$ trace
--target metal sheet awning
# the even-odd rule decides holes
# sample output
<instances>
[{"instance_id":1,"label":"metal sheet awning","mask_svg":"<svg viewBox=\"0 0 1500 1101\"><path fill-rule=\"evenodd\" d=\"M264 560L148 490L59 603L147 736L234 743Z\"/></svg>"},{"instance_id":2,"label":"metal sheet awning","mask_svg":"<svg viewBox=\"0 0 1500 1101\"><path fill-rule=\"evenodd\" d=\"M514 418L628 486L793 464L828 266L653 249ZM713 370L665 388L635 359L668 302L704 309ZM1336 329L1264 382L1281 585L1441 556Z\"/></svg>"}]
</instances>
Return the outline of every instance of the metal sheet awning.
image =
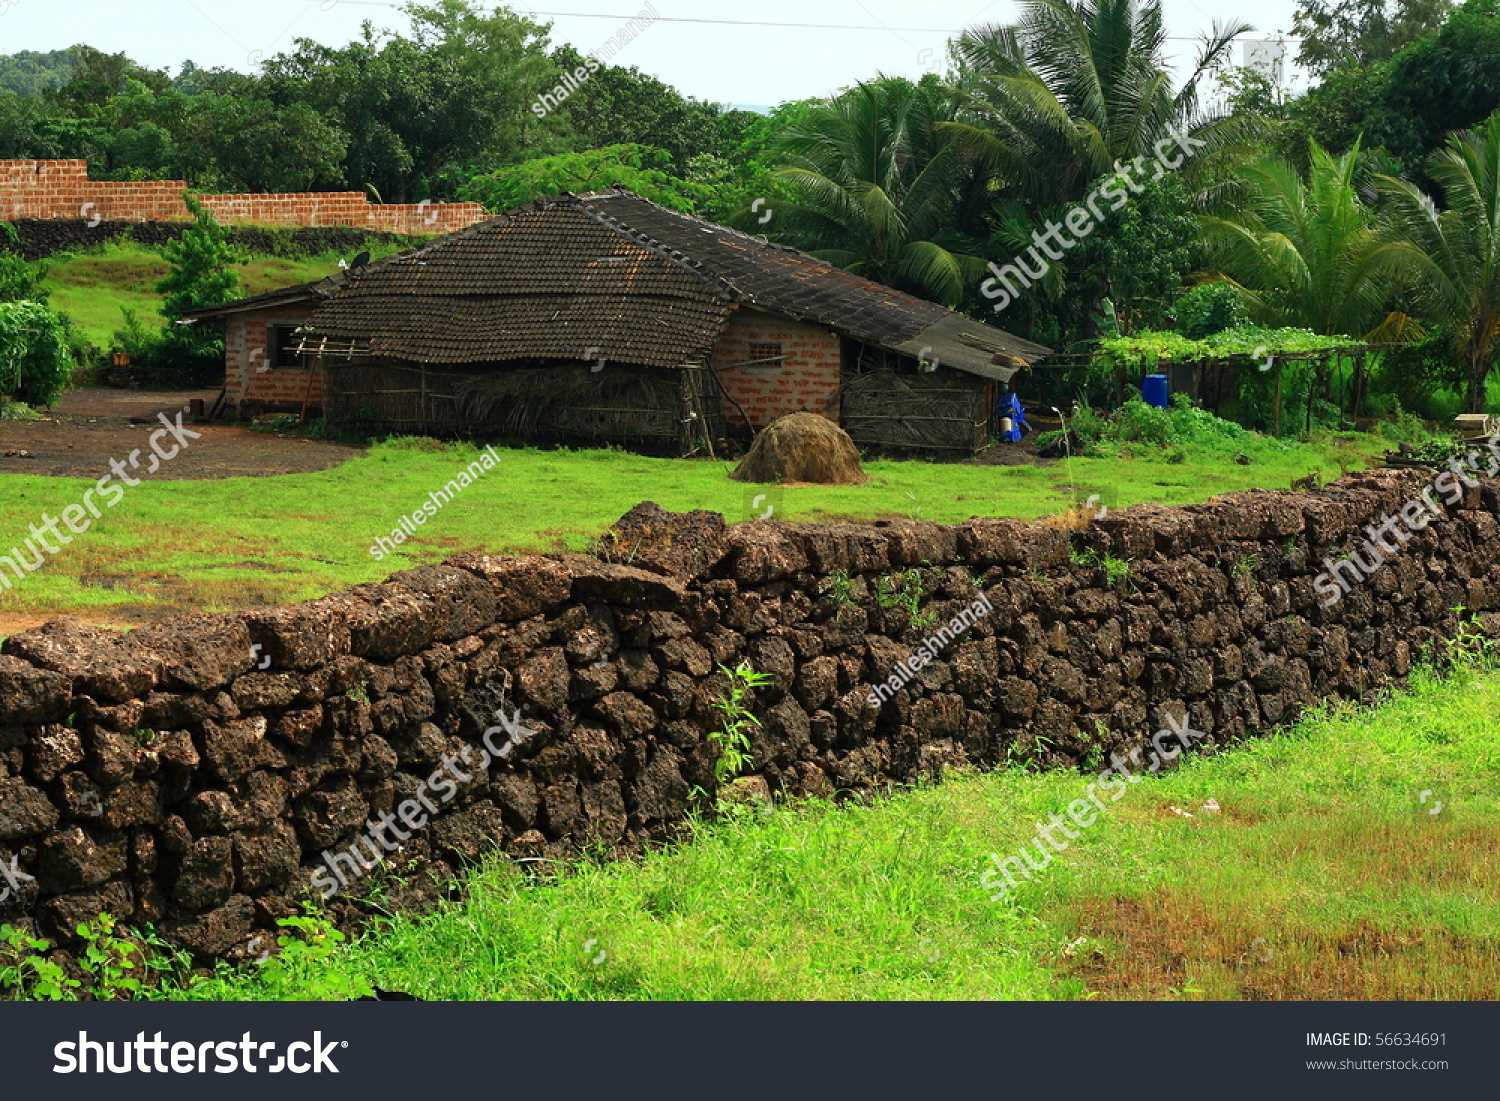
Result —
<instances>
[{"instance_id":1,"label":"metal sheet awning","mask_svg":"<svg viewBox=\"0 0 1500 1101\"><path fill-rule=\"evenodd\" d=\"M893 345L890 350L1007 384L1019 370L1048 355L1049 349L974 321L961 315L953 314L924 329L913 338Z\"/></svg>"}]
</instances>

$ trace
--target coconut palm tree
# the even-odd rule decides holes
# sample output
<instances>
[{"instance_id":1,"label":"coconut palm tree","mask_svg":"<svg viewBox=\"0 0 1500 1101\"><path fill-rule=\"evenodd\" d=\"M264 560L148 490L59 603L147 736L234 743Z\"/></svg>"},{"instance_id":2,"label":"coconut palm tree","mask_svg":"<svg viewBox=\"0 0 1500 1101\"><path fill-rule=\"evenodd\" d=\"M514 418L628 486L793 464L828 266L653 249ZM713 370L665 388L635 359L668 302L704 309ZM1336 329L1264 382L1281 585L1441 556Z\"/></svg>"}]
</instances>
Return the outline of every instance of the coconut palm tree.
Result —
<instances>
[{"instance_id":1,"label":"coconut palm tree","mask_svg":"<svg viewBox=\"0 0 1500 1101\"><path fill-rule=\"evenodd\" d=\"M1412 183L1387 176L1380 178L1381 191L1386 195L1393 230L1419 272L1411 290L1427 316L1452 328L1467 374L1467 403L1470 412L1483 412L1487 382L1500 347L1500 116L1499 112L1480 127L1451 135L1446 145L1430 162L1429 174L1442 190L1444 209Z\"/></svg>"},{"instance_id":2,"label":"coconut palm tree","mask_svg":"<svg viewBox=\"0 0 1500 1101\"><path fill-rule=\"evenodd\" d=\"M1382 323L1397 280L1414 273L1413 251L1381 231L1373 208L1365 202L1356 183L1360 154L1359 144L1336 158L1314 142L1310 146L1310 165L1306 178L1286 159L1268 158L1241 166L1236 208L1219 216L1203 216L1200 220L1214 266L1237 288L1252 319L1267 325L1301 327L1323 335L1365 336Z\"/></svg>"},{"instance_id":3,"label":"coconut palm tree","mask_svg":"<svg viewBox=\"0 0 1500 1101\"><path fill-rule=\"evenodd\" d=\"M1177 128L1197 123L1197 87L1210 68L1226 56L1236 35L1253 29L1247 24L1217 25L1203 41L1195 67L1180 90L1174 93L1166 53L1166 35L1159 0L1024 0L1022 17L1015 25L987 25L969 30L954 44L963 117L941 128L993 170L1007 194L1039 209L1078 201L1095 181L1136 158L1151 156L1154 144Z\"/></svg>"},{"instance_id":4,"label":"coconut palm tree","mask_svg":"<svg viewBox=\"0 0 1500 1101\"><path fill-rule=\"evenodd\" d=\"M786 197L770 202L771 220L747 210L733 220L742 228L767 235L867 278L952 307L983 277L983 261L965 251L966 241L954 230L954 215L961 178L959 159L936 125L953 118L952 98L930 77L919 85L902 79L881 78L853 88L818 105L785 131L776 149L781 166L774 174Z\"/></svg>"},{"instance_id":5,"label":"coconut palm tree","mask_svg":"<svg viewBox=\"0 0 1500 1101\"><path fill-rule=\"evenodd\" d=\"M1124 294L1146 309L1173 295L1190 267L1189 233L1172 240L1175 226L1191 225L1192 189L1183 187L1233 147L1234 131L1250 125L1244 120L1216 124L1208 131L1198 114L1198 83L1249 25L1218 26L1203 40L1196 66L1180 90L1173 92L1160 0L1023 0L1021 20L1011 25L987 25L968 30L953 46L958 117L938 127L992 189L984 197L990 231L986 251L1003 264L1026 253L1042 273L1037 294L1030 294L1007 316L1033 337L1055 343L1070 334L1096 336L1112 302ZM1041 263L1032 249L1043 235L1124 165L1148 183L1131 203L1132 214L1110 216L1110 230L1076 243L1061 261ZM1160 143L1178 143L1182 134L1212 139L1207 150L1192 145L1193 157L1180 157ZM1142 255L1126 240L1159 242L1164 248ZM1138 218L1146 229L1134 235L1119 231L1128 218ZM1182 171L1181 179L1163 180L1163 164ZM1142 295L1141 274L1150 285Z\"/></svg>"}]
</instances>

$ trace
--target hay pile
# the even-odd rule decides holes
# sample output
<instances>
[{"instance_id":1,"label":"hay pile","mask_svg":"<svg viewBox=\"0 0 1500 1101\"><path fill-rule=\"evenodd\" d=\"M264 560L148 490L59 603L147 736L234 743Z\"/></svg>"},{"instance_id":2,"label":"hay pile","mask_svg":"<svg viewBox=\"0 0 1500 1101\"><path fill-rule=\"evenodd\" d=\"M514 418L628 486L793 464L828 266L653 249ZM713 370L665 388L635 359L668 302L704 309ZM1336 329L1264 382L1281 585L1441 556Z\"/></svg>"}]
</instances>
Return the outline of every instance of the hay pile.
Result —
<instances>
[{"instance_id":1,"label":"hay pile","mask_svg":"<svg viewBox=\"0 0 1500 1101\"><path fill-rule=\"evenodd\" d=\"M781 417L760 432L747 455L730 475L732 479L748 482L801 482L835 485L860 485L868 479L861 466L858 450L848 434L830 420L813 413L802 411Z\"/></svg>"}]
</instances>

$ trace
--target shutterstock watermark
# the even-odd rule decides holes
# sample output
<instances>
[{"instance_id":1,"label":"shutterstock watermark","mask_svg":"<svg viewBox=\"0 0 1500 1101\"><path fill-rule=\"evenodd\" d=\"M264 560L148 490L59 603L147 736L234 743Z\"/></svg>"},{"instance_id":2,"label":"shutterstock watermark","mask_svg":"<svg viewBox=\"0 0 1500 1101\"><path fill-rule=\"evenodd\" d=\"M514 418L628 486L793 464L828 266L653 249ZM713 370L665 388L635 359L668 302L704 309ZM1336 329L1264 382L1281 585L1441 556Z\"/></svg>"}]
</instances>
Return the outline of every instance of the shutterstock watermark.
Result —
<instances>
[{"instance_id":1,"label":"shutterstock watermark","mask_svg":"<svg viewBox=\"0 0 1500 1101\"><path fill-rule=\"evenodd\" d=\"M1032 231L1033 246L1027 251L1033 266L1029 266L1019 253L1011 263L998 268L993 261L987 265L993 277L980 285L981 293L988 299L1001 298L991 307L996 311L1002 310L1050 271L1050 261L1056 261L1090 234L1105 217L1099 203L1110 200L1109 212L1115 212L1126 206L1131 193L1139 195L1144 188L1135 181L1145 173L1146 157L1141 155L1128 165L1116 164L1114 173L1106 178L1084 201L1068 210L1061 223L1047 219L1046 231ZM1153 147L1156 170L1149 180L1160 180L1166 171L1177 169L1198 150L1206 147L1207 143L1186 134L1179 129L1173 129L1168 137L1157 141ZM1183 152L1169 161L1167 153L1174 145ZM1064 227L1074 236L1070 239L1063 231Z\"/></svg>"},{"instance_id":2,"label":"shutterstock watermark","mask_svg":"<svg viewBox=\"0 0 1500 1101\"><path fill-rule=\"evenodd\" d=\"M1331 607L1356 586L1378 571L1387 561L1387 556L1397 553L1435 518L1442 518L1446 513L1433 497L1440 493L1444 504L1451 507L1462 500L1464 487L1473 488L1480 484L1467 472L1478 469L1477 460L1483 455L1479 449L1471 449L1464 458L1450 460L1450 469L1439 474L1414 497L1405 503L1395 517L1383 513L1379 523L1365 526L1367 537L1362 547L1336 562L1325 556L1325 570L1315 577L1312 585L1326 607ZM1500 471L1500 435L1486 438L1484 446L1490 452L1484 476L1492 476ZM1393 546L1388 542L1392 537L1398 542Z\"/></svg>"},{"instance_id":3,"label":"shutterstock watermark","mask_svg":"<svg viewBox=\"0 0 1500 1101\"><path fill-rule=\"evenodd\" d=\"M35 882L34 877L20 870L19 856L12 856L9 862L0 861L0 875L4 880L4 887L0 889L0 904L9 899L13 891L20 891L24 882Z\"/></svg>"},{"instance_id":4,"label":"shutterstock watermark","mask_svg":"<svg viewBox=\"0 0 1500 1101\"><path fill-rule=\"evenodd\" d=\"M81 503L71 504L62 509L60 517L42 513L41 522L29 524L30 536L6 553L0 553L0 591L8 590L44 565L47 559L42 555L55 556L78 535L83 535L103 514L95 500L96 493L105 508L112 508L123 499L126 487L136 487L142 483L127 472L126 465L139 472L142 451L138 449L131 452L126 461L110 459L111 471L84 492ZM185 409L176 414L175 422L164 413L157 414L163 426L152 432L148 439L151 451L145 474L153 474L202 435L182 425ZM6 566L14 575L15 581L5 574ZM58 524L64 524L72 535L62 531ZM162 443L169 436L174 442L169 445Z\"/></svg>"},{"instance_id":5,"label":"shutterstock watermark","mask_svg":"<svg viewBox=\"0 0 1500 1101\"><path fill-rule=\"evenodd\" d=\"M473 774L459 767L460 760L466 766L471 764L475 746L464 746L460 753L442 756L442 764L418 788L414 797L404 800L393 813L384 810L377 819L366 820L364 834L338 852L323 851L323 866L311 875L311 884L320 890L325 901L385 862L388 855L396 853L446 805L458 795L458 783L468 784L473 780ZM496 711L498 724L485 729L475 771L486 773L493 761L507 759L515 748L533 736L536 732L523 722L519 710L509 716ZM507 735L505 743L497 746L493 739L502 732Z\"/></svg>"},{"instance_id":6,"label":"shutterstock watermark","mask_svg":"<svg viewBox=\"0 0 1500 1101\"><path fill-rule=\"evenodd\" d=\"M562 82L549 93L539 93L531 108L538 118L544 118L584 84L611 58L660 17L652 3L648 3L643 11L631 19L614 35L588 54L584 64L562 74Z\"/></svg>"},{"instance_id":7,"label":"shutterstock watermark","mask_svg":"<svg viewBox=\"0 0 1500 1101\"><path fill-rule=\"evenodd\" d=\"M429 493L427 500L410 514L398 517L398 526L392 529L390 537L379 536L367 551L377 560L381 561L421 527L464 489L473 484L486 472L499 464L500 458L490 445L478 458L470 463L440 489Z\"/></svg>"},{"instance_id":8,"label":"shutterstock watermark","mask_svg":"<svg viewBox=\"0 0 1500 1101\"><path fill-rule=\"evenodd\" d=\"M335 1050L349 1048L348 1040L323 1042L321 1031L314 1031L311 1040L288 1043L283 1054L271 1062L279 1043L275 1041L256 1041L249 1030L238 1040L192 1042L163 1040L159 1030L149 1042L142 1031L132 1040L119 1041L120 1060L116 1061L116 1040L92 1041L87 1031L79 1031L76 1041L64 1041L54 1045L54 1074L127 1074L131 1073L224 1074L243 1072L341 1073L331 1057Z\"/></svg>"},{"instance_id":9,"label":"shutterstock watermark","mask_svg":"<svg viewBox=\"0 0 1500 1101\"><path fill-rule=\"evenodd\" d=\"M1174 761L1195 742L1207 738L1208 734L1188 726L1186 715L1180 720L1167 714L1167 727L1152 735L1149 759L1144 765L1141 760L1142 749L1138 747L1128 754L1134 770L1115 751L1110 754L1111 765L1085 787L1085 798L1074 800L1066 807L1067 819L1059 812L1053 812L1046 823L1038 822L1032 843L1003 859L993 852L989 858L994 867L985 870L979 882L985 890L997 892L990 896L991 902L1001 900L1023 880L1028 880L1051 864L1054 856L1063 852L1082 835L1068 825L1068 819L1082 831L1101 820L1101 815L1124 796L1130 786L1142 782L1141 772L1156 773L1164 763ZM1170 735L1178 740L1180 748L1164 744ZM1099 793L1101 789L1109 794L1109 805L1102 800ZM1061 840L1055 836L1056 830L1064 834ZM998 878L1003 874L1004 884Z\"/></svg>"}]
</instances>

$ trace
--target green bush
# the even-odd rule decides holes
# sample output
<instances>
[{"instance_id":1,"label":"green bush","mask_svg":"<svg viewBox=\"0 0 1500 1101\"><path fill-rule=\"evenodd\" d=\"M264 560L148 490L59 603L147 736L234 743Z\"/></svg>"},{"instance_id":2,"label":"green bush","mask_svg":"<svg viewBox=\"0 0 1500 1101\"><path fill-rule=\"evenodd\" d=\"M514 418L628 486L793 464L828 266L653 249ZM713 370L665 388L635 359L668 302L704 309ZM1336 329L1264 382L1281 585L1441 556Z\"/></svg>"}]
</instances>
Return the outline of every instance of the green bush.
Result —
<instances>
[{"instance_id":1,"label":"green bush","mask_svg":"<svg viewBox=\"0 0 1500 1101\"><path fill-rule=\"evenodd\" d=\"M1187 395L1173 394L1170 409L1158 409L1133 396L1108 418L1081 407L1070 420L1070 426L1084 443L1087 454L1106 457L1130 448L1177 449L1241 450L1255 435L1243 427L1194 406Z\"/></svg>"},{"instance_id":2,"label":"green bush","mask_svg":"<svg viewBox=\"0 0 1500 1101\"><path fill-rule=\"evenodd\" d=\"M73 366L68 334L62 319L39 303L27 301L0 303L0 395L34 406L50 406L65 387Z\"/></svg>"},{"instance_id":3,"label":"green bush","mask_svg":"<svg viewBox=\"0 0 1500 1101\"><path fill-rule=\"evenodd\" d=\"M0 302L31 301L46 304L49 295L42 283L45 273L45 266L30 263L12 253L0 252Z\"/></svg>"},{"instance_id":4,"label":"green bush","mask_svg":"<svg viewBox=\"0 0 1500 1101\"><path fill-rule=\"evenodd\" d=\"M1242 307L1239 293L1233 285L1223 280L1199 285L1185 294L1175 303L1176 330L1191 339L1200 340L1225 330L1248 324L1249 320Z\"/></svg>"},{"instance_id":5,"label":"green bush","mask_svg":"<svg viewBox=\"0 0 1500 1101\"><path fill-rule=\"evenodd\" d=\"M1466 377L1463 363L1454 352L1452 334L1446 330L1439 330L1424 340L1386 352L1372 380L1370 389L1371 407L1379 411L1405 409L1430 419L1443 419L1449 404L1439 401L1442 392L1463 395Z\"/></svg>"}]
</instances>

